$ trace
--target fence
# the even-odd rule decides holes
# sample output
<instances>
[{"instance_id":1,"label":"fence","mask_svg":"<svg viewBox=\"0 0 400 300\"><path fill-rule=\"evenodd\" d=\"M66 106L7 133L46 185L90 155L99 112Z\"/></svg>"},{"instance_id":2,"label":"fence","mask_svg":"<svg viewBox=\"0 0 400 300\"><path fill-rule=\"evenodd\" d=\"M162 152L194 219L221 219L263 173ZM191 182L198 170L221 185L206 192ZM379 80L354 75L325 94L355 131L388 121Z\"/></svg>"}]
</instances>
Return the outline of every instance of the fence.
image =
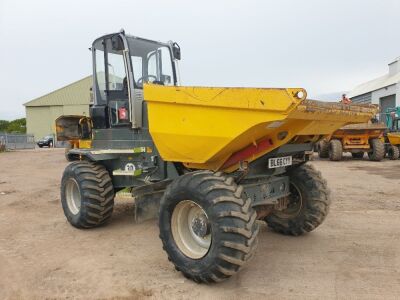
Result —
<instances>
[{"instance_id":1,"label":"fence","mask_svg":"<svg viewBox=\"0 0 400 300\"><path fill-rule=\"evenodd\" d=\"M22 149L33 149L35 148L34 135L26 134L18 134L0 133L0 145L5 145L5 149L7 150Z\"/></svg>"}]
</instances>

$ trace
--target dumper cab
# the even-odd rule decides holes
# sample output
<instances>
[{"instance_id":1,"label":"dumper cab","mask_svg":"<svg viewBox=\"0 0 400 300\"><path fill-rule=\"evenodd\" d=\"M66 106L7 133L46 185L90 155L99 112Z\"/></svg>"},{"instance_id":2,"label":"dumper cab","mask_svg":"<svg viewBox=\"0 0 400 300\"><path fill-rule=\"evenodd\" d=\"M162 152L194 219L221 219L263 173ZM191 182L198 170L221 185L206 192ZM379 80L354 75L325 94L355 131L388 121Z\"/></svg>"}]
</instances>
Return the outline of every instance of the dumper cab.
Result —
<instances>
[{"instance_id":1,"label":"dumper cab","mask_svg":"<svg viewBox=\"0 0 400 300\"><path fill-rule=\"evenodd\" d=\"M393 108L387 108L386 112L385 113L385 117L386 125L390 132L400 132L400 107L395 107Z\"/></svg>"},{"instance_id":2,"label":"dumper cab","mask_svg":"<svg viewBox=\"0 0 400 300\"><path fill-rule=\"evenodd\" d=\"M143 118L143 88L146 83L164 86L173 86L178 84L177 76L178 70L177 62L180 58L180 50L178 45L172 42L163 43L126 35L122 32L101 37L95 40L92 45L93 71L93 102L90 109L94 129L129 127L134 128L142 128L145 124Z\"/></svg>"},{"instance_id":3,"label":"dumper cab","mask_svg":"<svg viewBox=\"0 0 400 300\"><path fill-rule=\"evenodd\" d=\"M388 108L385 113L386 119L386 125L388 129L385 135L385 141L387 152L389 158L395 160L400 157L400 107L396 107L394 108Z\"/></svg>"},{"instance_id":4,"label":"dumper cab","mask_svg":"<svg viewBox=\"0 0 400 300\"><path fill-rule=\"evenodd\" d=\"M105 35L96 39L92 44L91 48L93 64L93 82L91 90L90 117L80 116L62 116L56 120L56 125L58 140L63 141L68 140L70 144L66 154L67 160L72 161L84 158L90 161L103 161L112 175L113 184L116 189L143 185L143 177L148 177L149 172L153 177L150 181L158 181L170 177L177 176L176 169L163 163L149 133L149 124L147 114L147 104L144 100L143 95L144 85L149 84L160 86L176 86L178 82L178 61L180 57L180 49L178 44L170 41L166 43L159 42L128 35L122 30L116 33Z\"/></svg>"}]
</instances>

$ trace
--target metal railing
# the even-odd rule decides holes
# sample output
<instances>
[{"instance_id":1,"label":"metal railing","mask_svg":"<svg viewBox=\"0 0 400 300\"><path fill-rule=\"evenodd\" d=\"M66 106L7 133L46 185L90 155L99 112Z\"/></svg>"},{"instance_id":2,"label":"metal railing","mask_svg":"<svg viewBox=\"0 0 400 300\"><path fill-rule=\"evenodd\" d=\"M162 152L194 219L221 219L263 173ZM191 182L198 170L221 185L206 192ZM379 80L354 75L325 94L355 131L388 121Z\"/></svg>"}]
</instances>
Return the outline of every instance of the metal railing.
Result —
<instances>
[{"instance_id":1,"label":"metal railing","mask_svg":"<svg viewBox=\"0 0 400 300\"><path fill-rule=\"evenodd\" d=\"M3 146L6 150L25 149L34 149L35 147L34 135L28 134L18 134L12 133L14 134L6 133L0 133L0 145L4 145Z\"/></svg>"}]
</instances>

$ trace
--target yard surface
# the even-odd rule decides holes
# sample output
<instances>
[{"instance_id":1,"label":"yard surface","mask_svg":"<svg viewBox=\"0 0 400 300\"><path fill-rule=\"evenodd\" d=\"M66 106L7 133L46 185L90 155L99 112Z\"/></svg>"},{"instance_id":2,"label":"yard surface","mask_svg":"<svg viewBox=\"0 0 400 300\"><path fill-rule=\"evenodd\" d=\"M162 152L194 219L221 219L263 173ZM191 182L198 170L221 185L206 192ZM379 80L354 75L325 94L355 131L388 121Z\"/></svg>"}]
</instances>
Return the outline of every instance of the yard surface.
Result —
<instances>
[{"instance_id":1,"label":"yard surface","mask_svg":"<svg viewBox=\"0 0 400 300\"><path fill-rule=\"evenodd\" d=\"M299 237L283 236L272 232L263 224L260 232L258 249L255 257L243 270L226 282L214 285L199 285L188 280L173 268L162 249L155 220L135 225L133 218L133 202L125 200L117 201L112 220L107 226L90 230L78 230L68 224L61 209L59 188L63 170L67 164L61 148L0 153L0 299L30 299L59 298L88 299L160 299L214 298L231 299L254 298L297 299L301 298L314 299L379 299L399 299L400 289L400 161L369 162L366 158L362 161L348 159L341 162L317 161L312 162L322 173L331 188L333 202L328 219L312 233Z\"/></svg>"}]
</instances>

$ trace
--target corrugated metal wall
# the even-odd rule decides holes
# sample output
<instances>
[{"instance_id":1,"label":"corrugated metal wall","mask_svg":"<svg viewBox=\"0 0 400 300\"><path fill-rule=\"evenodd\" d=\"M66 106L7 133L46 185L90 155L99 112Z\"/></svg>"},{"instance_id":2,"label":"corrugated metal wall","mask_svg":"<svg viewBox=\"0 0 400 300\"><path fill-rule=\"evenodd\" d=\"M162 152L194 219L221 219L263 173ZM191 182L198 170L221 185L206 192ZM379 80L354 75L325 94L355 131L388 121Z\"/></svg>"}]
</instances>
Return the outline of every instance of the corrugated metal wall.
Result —
<instances>
[{"instance_id":1,"label":"corrugated metal wall","mask_svg":"<svg viewBox=\"0 0 400 300\"><path fill-rule=\"evenodd\" d=\"M368 93L354 97L351 98L352 102L355 103L371 103L372 100L371 93Z\"/></svg>"}]
</instances>

